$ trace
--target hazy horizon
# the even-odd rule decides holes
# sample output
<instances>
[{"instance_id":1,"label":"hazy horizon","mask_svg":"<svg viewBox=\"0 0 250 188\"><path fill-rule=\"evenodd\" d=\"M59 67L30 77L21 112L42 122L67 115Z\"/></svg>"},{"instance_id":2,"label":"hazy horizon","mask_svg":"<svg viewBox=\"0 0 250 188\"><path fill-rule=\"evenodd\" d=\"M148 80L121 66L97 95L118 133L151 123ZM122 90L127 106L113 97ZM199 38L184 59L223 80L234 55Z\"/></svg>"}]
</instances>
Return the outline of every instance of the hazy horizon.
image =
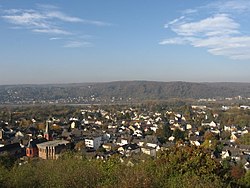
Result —
<instances>
[{"instance_id":1,"label":"hazy horizon","mask_svg":"<svg viewBox=\"0 0 250 188\"><path fill-rule=\"evenodd\" d=\"M250 84L250 82L216 82L205 82L207 81L201 82L183 81L178 80L174 81L164 81L146 80L115 80L113 81L108 81L90 82L72 82L54 83L30 83L10 84L0 84L0 86L15 86L36 85L36 86L43 85L70 85L87 84L104 84L108 83L125 82L149 82L166 83L176 83L180 82L185 83L198 83L202 84L206 83L210 84L208 83L231 83L246 84Z\"/></svg>"},{"instance_id":2,"label":"hazy horizon","mask_svg":"<svg viewBox=\"0 0 250 188\"><path fill-rule=\"evenodd\" d=\"M250 2L246 0L208 0L200 1L192 0L185 2L180 0L168 1L161 0L156 2L139 0L135 1L130 0L124 1L77 0L73 2L60 0L53 2L46 0L39 0L35 2L30 0L25 1L11 0L13 1L1 0L0 5L0 22L1 26L0 33L1 38L0 85L37 84L91 83L96 82L131 81L147 81L170 82L174 81L193 82L237 82L250 83L250 77L250 52Z\"/></svg>"}]
</instances>

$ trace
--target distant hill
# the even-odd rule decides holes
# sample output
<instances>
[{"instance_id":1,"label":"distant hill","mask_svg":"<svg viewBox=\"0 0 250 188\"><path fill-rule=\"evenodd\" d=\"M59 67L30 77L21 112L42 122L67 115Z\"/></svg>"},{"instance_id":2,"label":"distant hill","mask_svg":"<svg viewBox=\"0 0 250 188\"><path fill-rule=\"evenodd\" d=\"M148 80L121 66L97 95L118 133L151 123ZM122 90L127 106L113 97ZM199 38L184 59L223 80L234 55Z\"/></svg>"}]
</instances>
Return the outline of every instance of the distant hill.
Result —
<instances>
[{"instance_id":1,"label":"distant hill","mask_svg":"<svg viewBox=\"0 0 250 188\"><path fill-rule=\"evenodd\" d=\"M250 97L250 83L201 83L179 82L165 82L143 81L117 81L119 82L97 83L62 84L44 85L10 85L0 86L0 103L17 103L21 101L57 101L65 103L76 102L102 101L115 100L129 100L131 99L140 101L141 100L161 99L180 98L195 98L193 99L204 98L229 97L241 96L244 97Z\"/></svg>"}]
</instances>

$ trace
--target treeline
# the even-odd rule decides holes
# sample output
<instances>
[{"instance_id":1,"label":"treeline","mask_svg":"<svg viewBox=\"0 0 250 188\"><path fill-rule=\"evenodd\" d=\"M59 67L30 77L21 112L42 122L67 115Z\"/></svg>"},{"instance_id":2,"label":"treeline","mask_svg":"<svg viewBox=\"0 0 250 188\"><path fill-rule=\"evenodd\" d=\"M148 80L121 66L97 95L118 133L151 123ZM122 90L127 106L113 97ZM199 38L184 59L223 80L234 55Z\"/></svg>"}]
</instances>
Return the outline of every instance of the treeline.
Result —
<instances>
[{"instance_id":1,"label":"treeline","mask_svg":"<svg viewBox=\"0 0 250 188\"><path fill-rule=\"evenodd\" d=\"M189 146L179 146L163 152L159 153L157 159L141 156L137 157L120 159L117 155L105 161L93 159L89 160L83 155L75 153L66 153L56 161L52 160L33 160L25 164L20 165L16 163L11 164L11 161L7 162L8 158L0 157L0 183L1 187L62 187L116 187L126 188L131 187L152 187L156 188L169 187L187 188L202 187L210 188L219 187L250 187L250 172L245 172L241 165L232 165L226 160L221 163L211 158L211 152L203 148L197 148Z\"/></svg>"}]
</instances>

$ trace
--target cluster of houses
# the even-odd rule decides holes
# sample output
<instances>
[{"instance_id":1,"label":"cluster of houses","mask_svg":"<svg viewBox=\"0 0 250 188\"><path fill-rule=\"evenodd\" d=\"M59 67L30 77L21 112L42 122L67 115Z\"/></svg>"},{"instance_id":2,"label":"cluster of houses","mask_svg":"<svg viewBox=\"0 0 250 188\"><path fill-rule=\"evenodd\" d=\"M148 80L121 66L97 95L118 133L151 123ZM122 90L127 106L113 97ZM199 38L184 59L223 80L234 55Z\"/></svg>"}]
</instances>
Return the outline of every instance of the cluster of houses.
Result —
<instances>
[{"instance_id":1,"label":"cluster of houses","mask_svg":"<svg viewBox=\"0 0 250 188\"><path fill-rule=\"evenodd\" d=\"M171 111L156 112L143 110L138 110L135 108L128 108L114 112L101 109L85 109L81 111L81 117L73 117L69 119L67 123L60 124L60 119L52 118L46 122L45 130L39 131L34 123L24 130L17 127L12 127L6 122L0 123L0 155L6 153L18 157L26 156L30 158L38 157L44 159L56 159L64 152L68 150L76 150L83 153L88 157L100 159L106 159L113 155L119 155L122 157L128 157L136 155L144 155L152 157L157 157L157 152L175 146L177 138L173 133L177 130L186 134L183 144L194 145L198 147L202 145L205 141L205 132L211 132L220 142L223 148L218 153L212 152L211 156L220 160L231 158L232 161L242 163L248 171L250 168L250 146L237 144L237 141L241 136L250 132L250 128L240 128L234 125L225 125L222 127L216 120L219 114L213 114L214 121L208 121L206 113L205 106L192 106L193 119L200 116L205 117L200 125L193 125L188 122L183 114L178 113ZM168 126L172 134L167 137L163 143L159 138L159 130L164 130L164 126ZM221 136L224 131L230 133L230 139L222 139Z\"/></svg>"}]
</instances>

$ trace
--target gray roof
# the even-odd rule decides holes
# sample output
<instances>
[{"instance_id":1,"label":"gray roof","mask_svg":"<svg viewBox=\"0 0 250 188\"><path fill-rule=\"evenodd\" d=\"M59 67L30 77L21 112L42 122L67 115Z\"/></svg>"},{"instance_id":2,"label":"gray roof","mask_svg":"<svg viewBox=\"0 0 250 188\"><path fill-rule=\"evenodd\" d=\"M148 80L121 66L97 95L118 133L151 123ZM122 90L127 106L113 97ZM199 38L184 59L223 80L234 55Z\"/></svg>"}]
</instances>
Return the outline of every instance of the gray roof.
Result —
<instances>
[{"instance_id":1,"label":"gray roof","mask_svg":"<svg viewBox=\"0 0 250 188\"><path fill-rule=\"evenodd\" d=\"M55 141L50 141L38 144L37 145L38 149L39 148L54 147L60 145L65 145L71 143L69 141L63 140L53 140Z\"/></svg>"}]
</instances>

